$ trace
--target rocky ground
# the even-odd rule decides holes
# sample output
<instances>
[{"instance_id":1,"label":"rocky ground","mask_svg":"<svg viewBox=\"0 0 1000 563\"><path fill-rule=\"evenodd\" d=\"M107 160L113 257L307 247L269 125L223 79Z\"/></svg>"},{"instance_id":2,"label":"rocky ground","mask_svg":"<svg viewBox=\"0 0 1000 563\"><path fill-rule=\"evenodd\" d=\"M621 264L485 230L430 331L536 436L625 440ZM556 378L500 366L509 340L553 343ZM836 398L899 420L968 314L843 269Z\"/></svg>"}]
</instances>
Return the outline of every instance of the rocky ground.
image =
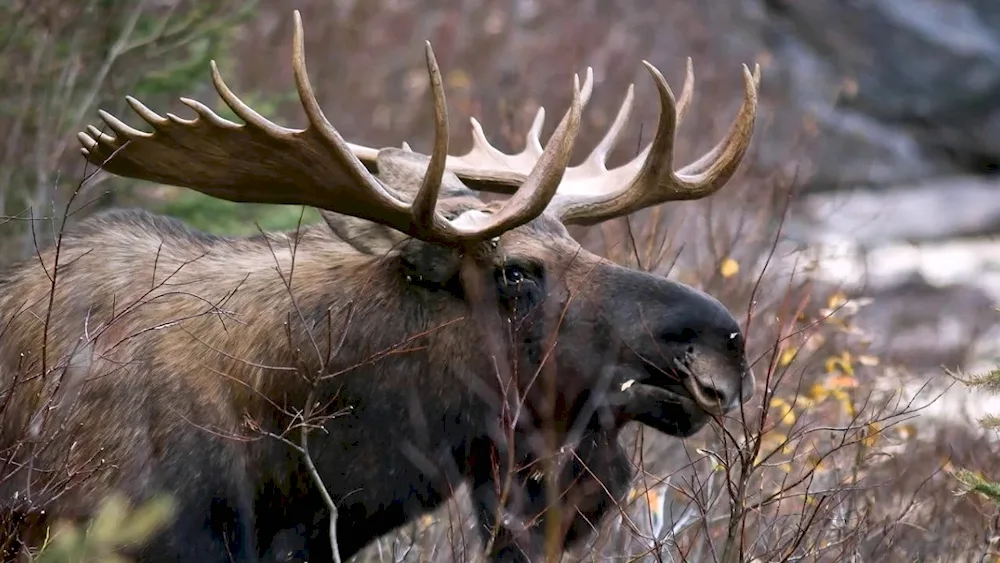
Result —
<instances>
[{"instance_id":1,"label":"rocky ground","mask_svg":"<svg viewBox=\"0 0 1000 563\"><path fill-rule=\"evenodd\" d=\"M819 278L844 287L848 292L875 298L857 320L875 336L874 350L891 360L907 364L913 371L912 381L906 384L914 388L930 379L932 389L942 389L953 381L942 374L944 368L978 372L993 368L1000 359L1000 240L992 236L1000 213L1000 201L994 195L1000 190L998 183L958 178L915 186L850 193L812 193L801 198L789 222L788 233L816 261ZM989 412L1000 413L1000 399L956 385L922 415L926 417L958 417L969 422Z\"/></svg>"}]
</instances>

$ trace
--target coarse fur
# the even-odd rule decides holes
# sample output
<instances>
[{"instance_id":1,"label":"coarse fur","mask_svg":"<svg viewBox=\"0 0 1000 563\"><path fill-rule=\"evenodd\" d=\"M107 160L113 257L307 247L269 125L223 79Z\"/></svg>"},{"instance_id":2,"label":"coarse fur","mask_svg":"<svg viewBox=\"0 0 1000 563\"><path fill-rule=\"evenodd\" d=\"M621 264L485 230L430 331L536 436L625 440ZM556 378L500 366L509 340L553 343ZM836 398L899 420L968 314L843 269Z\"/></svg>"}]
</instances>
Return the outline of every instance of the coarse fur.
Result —
<instances>
[{"instance_id":1,"label":"coarse fur","mask_svg":"<svg viewBox=\"0 0 1000 563\"><path fill-rule=\"evenodd\" d=\"M505 510L526 520L543 511L546 501L535 432L551 420L557 446L568 443L578 454L553 481L572 491L561 498L574 519L561 526L567 546L583 537L628 489L633 470L616 436L625 423L635 420L681 438L693 434L712 418L693 403L681 379L694 376L730 401L753 389L738 322L717 300L688 286L608 263L579 247L559 221L545 214L484 246L472 268L464 270L458 251L415 240L360 219L324 212L325 222L293 232L230 238L197 233L176 220L137 210L113 210L88 218L66 231L57 245L0 273L0 403L3 407L0 431L0 499L20 499L12 509L68 518L87 518L109 492L120 492L136 503L165 492L178 502L177 516L166 530L132 553L139 561L265 561L278 556L269 550L272 538L284 529L303 530L302 558L330 560L326 507L300 453L279 439L309 398L314 376L322 375L315 402L326 417L308 442L313 461L338 508L339 549L344 560L380 536L441 505L462 485L470 485L484 542L493 537L491 558L498 561L535 561L541 554L544 520L521 532L494 522L509 453L515 462L513 501ZM448 215L489 207L450 174L438 208ZM507 439L506 376L525 403L512 443ZM486 316L477 315L467 270L488 280ZM500 327L513 357L508 371L489 343L489 330ZM382 162L381 177L402 192L420 182L394 177L389 157ZM551 383L558 393L553 404L544 392ZM286 435L298 444L298 430Z\"/></svg>"}]
</instances>

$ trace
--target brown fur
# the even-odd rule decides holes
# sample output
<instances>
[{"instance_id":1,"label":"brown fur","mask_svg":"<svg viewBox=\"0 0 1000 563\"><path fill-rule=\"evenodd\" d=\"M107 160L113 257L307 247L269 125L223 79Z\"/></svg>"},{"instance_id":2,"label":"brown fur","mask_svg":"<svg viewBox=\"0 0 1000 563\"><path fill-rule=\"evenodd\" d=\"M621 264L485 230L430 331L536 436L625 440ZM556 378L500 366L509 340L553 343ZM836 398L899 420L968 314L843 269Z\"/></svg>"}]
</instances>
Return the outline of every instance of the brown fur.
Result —
<instances>
[{"instance_id":1,"label":"brown fur","mask_svg":"<svg viewBox=\"0 0 1000 563\"><path fill-rule=\"evenodd\" d=\"M494 525L496 487L492 458L514 449L519 464L542 456L532 439L546 412L556 417L557 441L583 444L584 462L568 465L559 481L587 494L568 495L580 517L593 523L624 494L632 471L617 441L618 428L633 419L682 437L694 432L710 419L685 398L681 383L666 377L673 359L692 355L713 360L725 389L737 388L748 374L736 321L718 302L691 288L605 263L580 248L558 221L545 215L502 236L496 246L485 245L472 272L488 280L486 308L472 303L457 251L427 244L346 216L325 213L326 223L287 233L236 239L194 233L175 220L137 211L112 211L91 218L64 233L55 270L55 247L0 273L0 416L0 499L20 499L9 509L71 518L88 516L105 495L117 490L137 502L163 491L176 497L181 511L172 526L136 555L142 561L266 561L272 536L295 526L308 531L301 553L319 561L330 555L325 533L326 509L297 451L267 433L282 434L310 394L312 376L326 374L317 396L328 419L310 438L310 452L338 508L341 552L345 559L379 536L446 501L462 484L471 484L485 539ZM515 445L501 439L503 365L509 360L518 391L529 399ZM524 538L502 527L492 556L497 560L524 560L540 553L539 535ZM485 206L451 176L439 207L450 215ZM525 469L519 476L521 504L509 510L526 517L543 510L544 494ZM510 328L512 358L490 358L489 330ZM531 383L553 333L560 339L549 360L557 367ZM517 285L501 279L510 265L521 265L529 277ZM568 527L567 543L586 534L579 519ZM558 390L557 404L547 402L546 380ZM414 182L382 172L397 188ZM650 383L620 392L627 378ZM57 275L51 307L52 272Z\"/></svg>"}]
</instances>

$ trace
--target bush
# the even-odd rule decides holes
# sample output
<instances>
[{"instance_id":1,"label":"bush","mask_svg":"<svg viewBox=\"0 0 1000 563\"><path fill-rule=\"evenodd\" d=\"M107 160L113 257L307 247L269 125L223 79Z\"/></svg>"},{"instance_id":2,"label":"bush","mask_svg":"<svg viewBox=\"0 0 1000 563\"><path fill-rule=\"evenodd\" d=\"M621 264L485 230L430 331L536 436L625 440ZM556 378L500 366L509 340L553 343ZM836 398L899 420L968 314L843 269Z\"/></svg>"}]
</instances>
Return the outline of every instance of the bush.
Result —
<instances>
[{"instance_id":1,"label":"bush","mask_svg":"<svg viewBox=\"0 0 1000 563\"><path fill-rule=\"evenodd\" d=\"M234 26L251 12L256 2L199 2L191 0L158 3L105 0L82 2L62 0L18 0L0 3L0 99L0 211L0 221L7 226L0 242L0 259L9 260L32 254L34 245L48 242L62 216L62 206L84 173L75 134L92 121L99 107L121 115L126 92L157 106L167 96L203 87L208 61L232 43ZM114 203L116 198L103 198L95 189L107 176L99 175L86 182L78 202L85 212ZM122 186L131 183L114 180Z\"/></svg>"}]
</instances>

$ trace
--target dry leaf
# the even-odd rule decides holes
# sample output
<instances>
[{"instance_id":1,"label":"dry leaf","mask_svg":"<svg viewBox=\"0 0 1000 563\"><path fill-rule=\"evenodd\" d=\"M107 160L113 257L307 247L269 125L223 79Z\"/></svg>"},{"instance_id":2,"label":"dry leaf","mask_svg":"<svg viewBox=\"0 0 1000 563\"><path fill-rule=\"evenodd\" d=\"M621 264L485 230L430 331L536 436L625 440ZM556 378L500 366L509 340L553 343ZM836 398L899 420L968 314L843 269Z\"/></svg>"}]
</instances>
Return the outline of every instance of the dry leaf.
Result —
<instances>
[{"instance_id":1,"label":"dry leaf","mask_svg":"<svg viewBox=\"0 0 1000 563\"><path fill-rule=\"evenodd\" d=\"M860 364L870 367L877 366L879 365L880 361L878 357L873 355L859 355L857 359Z\"/></svg>"},{"instance_id":2,"label":"dry leaf","mask_svg":"<svg viewBox=\"0 0 1000 563\"><path fill-rule=\"evenodd\" d=\"M724 278L730 278L738 273L740 267L738 261L728 257L723 259L720 265L719 270L721 274Z\"/></svg>"}]
</instances>

